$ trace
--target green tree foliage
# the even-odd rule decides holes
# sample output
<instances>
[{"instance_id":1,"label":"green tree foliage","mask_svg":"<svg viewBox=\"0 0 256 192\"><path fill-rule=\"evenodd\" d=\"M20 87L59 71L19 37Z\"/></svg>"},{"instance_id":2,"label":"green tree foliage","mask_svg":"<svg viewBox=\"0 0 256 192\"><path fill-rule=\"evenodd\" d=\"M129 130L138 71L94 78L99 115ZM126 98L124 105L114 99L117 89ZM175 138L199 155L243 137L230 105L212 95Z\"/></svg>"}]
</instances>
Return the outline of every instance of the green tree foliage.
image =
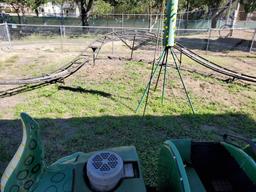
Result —
<instances>
[{"instance_id":1,"label":"green tree foliage","mask_svg":"<svg viewBox=\"0 0 256 192\"><path fill-rule=\"evenodd\" d=\"M245 12L247 13L251 13L256 10L256 1L254 0L241 0L241 4L245 5L244 6Z\"/></svg>"},{"instance_id":2,"label":"green tree foliage","mask_svg":"<svg viewBox=\"0 0 256 192\"><path fill-rule=\"evenodd\" d=\"M117 3L119 4L116 4L115 9L115 13L142 13L146 10L143 9L145 8L142 2L143 1L137 1L133 0L129 1L125 0L121 0Z\"/></svg>"},{"instance_id":3,"label":"green tree foliage","mask_svg":"<svg viewBox=\"0 0 256 192\"><path fill-rule=\"evenodd\" d=\"M158 12L161 4L162 4L162 0L103 0L111 4L115 9L115 13L137 13L147 13Z\"/></svg>"},{"instance_id":4,"label":"green tree foliage","mask_svg":"<svg viewBox=\"0 0 256 192\"><path fill-rule=\"evenodd\" d=\"M22 22L21 13L23 16L25 12L25 8L28 7L29 4L30 6L30 2L19 0L3 0L4 3L10 4L13 9L17 15L18 17L19 24L23 23Z\"/></svg>"},{"instance_id":5,"label":"green tree foliage","mask_svg":"<svg viewBox=\"0 0 256 192\"><path fill-rule=\"evenodd\" d=\"M113 6L111 6L111 4L102 0L97 0L96 2L95 0L93 11L93 13L97 15L101 15L108 14L112 12Z\"/></svg>"},{"instance_id":6,"label":"green tree foliage","mask_svg":"<svg viewBox=\"0 0 256 192\"><path fill-rule=\"evenodd\" d=\"M190 19L194 14L192 13L200 13L198 12L199 10L201 14L196 14L197 18L198 17L206 15L210 17L212 21L211 23L211 27L214 28L217 26L217 22L222 13L223 13L229 5L230 0L186 0L180 0L179 8L185 12L191 12L188 14L186 14L186 20ZM232 1L235 2L235 0Z\"/></svg>"}]
</instances>

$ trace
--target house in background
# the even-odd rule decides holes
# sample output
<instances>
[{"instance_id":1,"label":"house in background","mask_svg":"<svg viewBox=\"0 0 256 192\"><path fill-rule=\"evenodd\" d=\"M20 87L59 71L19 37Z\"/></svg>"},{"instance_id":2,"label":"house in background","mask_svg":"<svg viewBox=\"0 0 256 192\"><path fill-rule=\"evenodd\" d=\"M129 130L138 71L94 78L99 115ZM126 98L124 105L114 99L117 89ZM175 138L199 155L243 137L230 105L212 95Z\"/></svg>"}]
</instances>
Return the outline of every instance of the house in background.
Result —
<instances>
[{"instance_id":1,"label":"house in background","mask_svg":"<svg viewBox=\"0 0 256 192\"><path fill-rule=\"evenodd\" d=\"M47 16L62 17L60 16L69 17L79 17L80 13L79 8L76 3L64 2L66 3L60 4L55 4L51 2L49 2L45 4L40 6L38 10L39 12L39 16Z\"/></svg>"}]
</instances>

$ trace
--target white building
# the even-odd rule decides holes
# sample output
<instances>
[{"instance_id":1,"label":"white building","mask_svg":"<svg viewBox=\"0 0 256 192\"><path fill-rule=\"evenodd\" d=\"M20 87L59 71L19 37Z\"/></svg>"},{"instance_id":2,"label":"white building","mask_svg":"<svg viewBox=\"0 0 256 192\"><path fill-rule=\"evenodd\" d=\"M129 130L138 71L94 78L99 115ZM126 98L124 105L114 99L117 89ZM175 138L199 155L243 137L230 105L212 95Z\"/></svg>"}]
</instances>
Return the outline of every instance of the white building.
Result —
<instances>
[{"instance_id":1,"label":"white building","mask_svg":"<svg viewBox=\"0 0 256 192\"><path fill-rule=\"evenodd\" d=\"M64 3L63 5L59 4L54 4L51 2L49 2L45 4L40 6L39 9L39 16L61 16L63 15L65 17L79 17L80 13L79 9L77 5L78 4L72 3Z\"/></svg>"}]
</instances>

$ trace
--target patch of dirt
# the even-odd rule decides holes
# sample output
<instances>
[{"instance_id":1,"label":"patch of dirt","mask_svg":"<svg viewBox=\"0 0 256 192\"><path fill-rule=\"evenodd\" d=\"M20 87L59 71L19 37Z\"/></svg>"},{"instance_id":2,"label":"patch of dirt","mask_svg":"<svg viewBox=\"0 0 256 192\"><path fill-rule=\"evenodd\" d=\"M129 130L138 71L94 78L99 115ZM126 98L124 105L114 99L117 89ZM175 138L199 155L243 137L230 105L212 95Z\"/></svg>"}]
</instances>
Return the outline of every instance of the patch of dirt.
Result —
<instances>
[{"instance_id":1,"label":"patch of dirt","mask_svg":"<svg viewBox=\"0 0 256 192\"><path fill-rule=\"evenodd\" d=\"M238 107L242 106L246 103L246 99L240 100L241 99L236 99L238 98L240 94L239 93L235 94L229 92L226 87L222 86L222 85L205 82L204 82L190 78L188 80L187 76L185 80L188 87L193 93L195 95L199 98L201 97L202 98L206 100L208 100L215 103L220 103L226 106L233 106Z\"/></svg>"},{"instance_id":2,"label":"patch of dirt","mask_svg":"<svg viewBox=\"0 0 256 192\"><path fill-rule=\"evenodd\" d=\"M25 101L25 97L22 95L15 95L15 96L3 98L0 98L0 103L1 111L0 115L1 119L13 119L15 114L14 113L14 112L16 105L24 101Z\"/></svg>"},{"instance_id":3,"label":"patch of dirt","mask_svg":"<svg viewBox=\"0 0 256 192\"><path fill-rule=\"evenodd\" d=\"M93 84L93 82L97 81L98 82L96 83L106 81L104 80L109 79L116 78L120 73L121 75L124 69L123 64L124 66L124 62L116 60L112 62L113 61L106 61L109 59L98 58L95 65L93 65L91 61L90 64L88 64L86 65L73 76L72 76L66 81L68 82L72 82L72 80L77 80L75 79L84 80Z\"/></svg>"}]
</instances>

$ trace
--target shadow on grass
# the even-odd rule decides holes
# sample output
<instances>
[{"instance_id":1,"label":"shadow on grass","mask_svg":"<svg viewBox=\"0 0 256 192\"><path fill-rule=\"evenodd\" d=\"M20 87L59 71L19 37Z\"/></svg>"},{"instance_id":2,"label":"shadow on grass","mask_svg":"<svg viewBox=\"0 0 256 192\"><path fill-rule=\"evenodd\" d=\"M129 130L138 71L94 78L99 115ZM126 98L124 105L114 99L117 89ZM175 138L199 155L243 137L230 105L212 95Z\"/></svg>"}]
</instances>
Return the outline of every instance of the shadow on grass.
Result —
<instances>
[{"instance_id":1,"label":"shadow on grass","mask_svg":"<svg viewBox=\"0 0 256 192\"><path fill-rule=\"evenodd\" d=\"M88 90L81 87L62 86L58 86L58 90L71 91L71 92L87 94L97 95L103 97L108 98L115 102L117 102L124 106L132 112L134 112L134 109L133 109L125 103L124 103L119 100L115 98L115 96L119 98L128 99L129 99L128 97L118 96L102 91L96 90L91 90L93 89Z\"/></svg>"},{"instance_id":2,"label":"shadow on grass","mask_svg":"<svg viewBox=\"0 0 256 192\"><path fill-rule=\"evenodd\" d=\"M63 86L58 86L58 90L65 90L73 92L83 93L97 95L108 98L112 96L110 93L102 92L104 91L93 90L89 89L91 90L87 90L81 87L77 87Z\"/></svg>"},{"instance_id":3,"label":"shadow on grass","mask_svg":"<svg viewBox=\"0 0 256 192\"><path fill-rule=\"evenodd\" d=\"M40 123L42 137L44 142L47 162L49 164L64 156L71 154L78 151L88 152L117 146L132 145L136 146L142 164L145 181L147 185L152 186L156 185L157 160L160 146L166 140L172 138L191 138L198 141L220 141L221 137L217 134L222 134L226 133L244 136L250 138L256 137L256 124L255 120L245 114L235 113L228 113L215 115L210 114L194 115L185 115L147 116L144 117L136 115L132 116L115 116L85 117L57 118L58 119L45 118L35 119ZM2 119L0 122L0 175L4 171L5 167L17 149L21 141L22 135L21 123L19 119L7 120Z\"/></svg>"}]
</instances>

